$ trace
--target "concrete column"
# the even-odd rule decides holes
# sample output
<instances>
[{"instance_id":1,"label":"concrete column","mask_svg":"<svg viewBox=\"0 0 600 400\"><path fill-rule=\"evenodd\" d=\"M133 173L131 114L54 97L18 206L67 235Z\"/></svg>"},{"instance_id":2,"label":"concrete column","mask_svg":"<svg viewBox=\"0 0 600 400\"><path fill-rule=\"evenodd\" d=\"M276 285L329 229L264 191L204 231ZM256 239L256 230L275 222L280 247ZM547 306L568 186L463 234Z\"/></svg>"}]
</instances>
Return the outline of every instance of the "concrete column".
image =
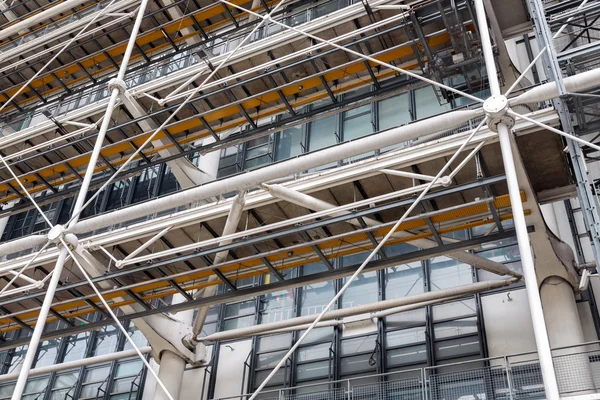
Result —
<instances>
[{"instance_id":1,"label":"concrete column","mask_svg":"<svg viewBox=\"0 0 600 400\"><path fill-rule=\"evenodd\" d=\"M550 230L556 237L560 238L560 233L558 224L557 219L553 205L554 204L545 204L540 206L541 212L546 224Z\"/></svg>"},{"instance_id":2,"label":"concrete column","mask_svg":"<svg viewBox=\"0 0 600 400\"><path fill-rule=\"evenodd\" d=\"M215 150L200 156L198 167L203 173L201 184L203 184L215 180L217 176L220 158L220 150ZM207 137L209 138L204 139L202 143L203 145L207 145L214 142L216 140L212 137Z\"/></svg>"},{"instance_id":3,"label":"concrete column","mask_svg":"<svg viewBox=\"0 0 600 400\"><path fill-rule=\"evenodd\" d=\"M172 396L174 400L178 400L183 382L184 372L186 365L186 361L171 351L166 350L161 353L158 376ZM193 317L194 309L182 311L175 315L178 319L191 325L193 321ZM157 385L154 392L153 400L168 400L168 398L162 389ZM178 304L187 300L180 294L173 295L172 304Z\"/></svg>"},{"instance_id":4,"label":"concrete column","mask_svg":"<svg viewBox=\"0 0 600 400\"><path fill-rule=\"evenodd\" d=\"M544 279L541 288L541 297L550 344L553 349L560 347L577 345L585 342L572 286L561 277L554 276ZM553 351L555 371L561 396L568 396L585 394L595 392L595 387L585 346L576 346L571 348Z\"/></svg>"},{"instance_id":5,"label":"concrete column","mask_svg":"<svg viewBox=\"0 0 600 400\"><path fill-rule=\"evenodd\" d=\"M183 359L167 350L162 352L160 362L160 366L158 376L170 393L174 400L178 400L180 395L186 363ZM167 396L161 388L157 386L154 393L154 400L168 400Z\"/></svg>"}]
</instances>

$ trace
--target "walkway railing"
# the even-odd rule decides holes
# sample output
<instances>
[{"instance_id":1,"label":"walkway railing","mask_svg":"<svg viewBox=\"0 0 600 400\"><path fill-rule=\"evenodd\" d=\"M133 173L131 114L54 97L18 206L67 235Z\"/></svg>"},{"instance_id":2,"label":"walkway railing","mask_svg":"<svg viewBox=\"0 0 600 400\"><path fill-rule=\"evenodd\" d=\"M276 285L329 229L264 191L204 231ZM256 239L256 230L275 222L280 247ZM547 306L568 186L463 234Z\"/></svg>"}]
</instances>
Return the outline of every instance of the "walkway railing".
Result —
<instances>
[{"instance_id":1,"label":"walkway railing","mask_svg":"<svg viewBox=\"0 0 600 400\"><path fill-rule=\"evenodd\" d=\"M545 395L541 371L536 352L473 360L431 367L411 369L361 377L273 390L263 391L258 398L265 400L435 400L493 400L544 399ZM592 342L575 346L553 349L554 365L561 397L568 397L596 393L600 393L600 342ZM247 400L251 394L246 394L223 398L217 400Z\"/></svg>"}]
</instances>

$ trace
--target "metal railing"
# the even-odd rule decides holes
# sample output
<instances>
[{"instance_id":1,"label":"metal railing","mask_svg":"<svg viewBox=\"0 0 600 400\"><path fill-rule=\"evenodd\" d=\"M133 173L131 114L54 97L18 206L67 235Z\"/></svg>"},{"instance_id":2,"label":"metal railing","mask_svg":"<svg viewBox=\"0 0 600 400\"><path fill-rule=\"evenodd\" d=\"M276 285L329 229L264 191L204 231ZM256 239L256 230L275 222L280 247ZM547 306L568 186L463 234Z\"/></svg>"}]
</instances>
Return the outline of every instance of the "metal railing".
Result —
<instances>
[{"instance_id":1,"label":"metal railing","mask_svg":"<svg viewBox=\"0 0 600 400\"><path fill-rule=\"evenodd\" d=\"M544 399L545 395L542 374L536 351L501 357L486 358L422 368L418 368L327 382L323 382L293 387L267 390L263 391L258 398L270 400L417 400L441 400L476 399L495 400ZM600 341L553 349L553 359L560 395L566 397L600 392ZM247 400L252 394L242 394L235 396L218 398L218 400Z\"/></svg>"}]
</instances>

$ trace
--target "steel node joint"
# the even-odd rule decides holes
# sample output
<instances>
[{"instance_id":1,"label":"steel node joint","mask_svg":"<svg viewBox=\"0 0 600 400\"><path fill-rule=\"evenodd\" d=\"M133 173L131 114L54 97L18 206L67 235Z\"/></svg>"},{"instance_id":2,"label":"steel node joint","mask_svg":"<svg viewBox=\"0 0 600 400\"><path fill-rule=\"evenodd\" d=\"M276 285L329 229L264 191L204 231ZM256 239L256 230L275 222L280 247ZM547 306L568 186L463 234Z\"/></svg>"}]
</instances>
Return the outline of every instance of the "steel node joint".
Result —
<instances>
[{"instance_id":1,"label":"steel node joint","mask_svg":"<svg viewBox=\"0 0 600 400\"><path fill-rule=\"evenodd\" d=\"M502 95L492 95L484 101L483 108L485 114L488 118L487 125L490 130L497 133L499 124L505 124L509 130L514 126L515 122L514 118L508 114L509 107L509 103L506 97Z\"/></svg>"},{"instance_id":2,"label":"steel node joint","mask_svg":"<svg viewBox=\"0 0 600 400\"><path fill-rule=\"evenodd\" d=\"M67 245L72 248L76 248L79 243L77 236L71 233L69 233L63 225L56 225L50 229L47 235L47 239L51 242L58 245L64 240Z\"/></svg>"},{"instance_id":3,"label":"steel node joint","mask_svg":"<svg viewBox=\"0 0 600 400\"><path fill-rule=\"evenodd\" d=\"M127 92L127 89L126 84L123 79L116 78L112 78L108 83L108 88L111 92L116 89L119 91L119 96L121 96Z\"/></svg>"}]
</instances>

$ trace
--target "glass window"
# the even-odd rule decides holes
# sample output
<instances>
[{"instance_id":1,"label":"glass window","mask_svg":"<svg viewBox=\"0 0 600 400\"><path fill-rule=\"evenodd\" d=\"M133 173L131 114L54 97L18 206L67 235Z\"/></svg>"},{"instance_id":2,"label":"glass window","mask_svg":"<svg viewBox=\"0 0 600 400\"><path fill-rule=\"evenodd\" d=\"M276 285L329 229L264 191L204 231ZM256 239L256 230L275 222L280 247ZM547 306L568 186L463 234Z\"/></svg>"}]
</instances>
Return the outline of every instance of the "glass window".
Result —
<instances>
[{"instance_id":1,"label":"glass window","mask_svg":"<svg viewBox=\"0 0 600 400\"><path fill-rule=\"evenodd\" d=\"M134 203L149 199L154 196L155 192L154 192L160 166L156 165L148 168L142 171L136 182L132 202Z\"/></svg>"},{"instance_id":2,"label":"glass window","mask_svg":"<svg viewBox=\"0 0 600 400\"><path fill-rule=\"evenodd\" d=\"M274 335L261 337L257 339L257 352L263 352L277 350L287 348L290 346L292 339L292 333L285 333L287 334Z\"/></svg>"},{"instance_id":3,"label":"glass window","mask_svg":"<svg viewBox=\"0 0 600 400\"><path fill-rule=\"evenodd\" d=\"M128 334L135 344L139 347L148 346L148 341L140 330L135 326L133 322L130 322L128 330ZM128 340L125 340L123 348L125 350L133 349L133 348Z\"/></svg>"},{"instance_id":4,"label":"glass window","mask_svg":"<svg viewBox=\"0 0 600 400\"><path fill-rule=\"evenodd\" d=\"M459 262L444 256L440 256L431 260L430 268L431 280L431 291L436 290L455 287L472 283L472 270L471 266Z\"/></svg>"},{"instance_id":5,"label":"glass window","mask_svg":"<svg viewBox=\"0 0 600 400\"><path fill-rule=\"evenodd\" d=\"M78 370L69 372L57 374L52 387L52 390L50 400L61 400L66 399L68 395L73 395L78 379Z\"/></svg>"},{"instance_id":6,"label":"glass window","mask_svg":"<svg viewBox=\"0 0 600 400\"><path fill-rule=\"evenodd\" d=\"M399 265L386 269L385 276L385 291L386 299L392 299L425 292L424 291L424 270L421 262L414 262L412 263Z\"/></svg>"},{"instance_id":7,"label":"glass window","mask_svg":"<svg viewBox=\"0 0 600 400\"><path fill-rule=\"evenodd\" d=\"M378 292L377 271L369 271L371 272L362 273L354 280L343 294L341 298L342 302L342 307L344 308L373 303L378 301ZM349 278L344 278L343 282L346 283Z\"/></svg>"},{"instance_id":8,"label":"glass window","mask_svg":"<svg viewBox=\"0 0 600 400\"><path fill-rule=\"evenodd\" d=\"M280 321L294 317L294 293L292 289L286 290L268 294L261 298L261 323L266 323Z\"/></svg>"},{"instance_id":9,"label":"glass window","mask_svg":"<svg viewBox=\"0 0 600 400\"><path fill-rule=\"evenodd\" d=\"M303 141L304 135L303 125L290 128L278 133L278 137L276 155L276 160L281 160L293 157L302 154L305 146Z\"/></svg>"},{"instance_id":10,"label":"glass window","mask_svg":"<svg viewBox=\"0 0 600 400\"><path fill-rule=\"evenodd\" d=\"M376 335L367 335L369 336L364 336L346 339L342 339L341 354L342 356L365 352L371 352L375 349L376 339Z\"/></svg>"},{"instance_id":11,"label":"glass window","mask_svg":"<svg viewBox=\"0 0 600 400\"><path fill-rule=\"evenodd\" d=\"M338 134L337 119L335 115L333 115L310 122L309 129L309 150L314 151L334 145L338 142Z\"/></svg>"},{"instance_id":12,"label":"glass window","mask_svg":"<svg viewBox=\"0 0 600 400\"><path fill-rule=\"evenodd\" d=\"M413 364L423 363L427 363L427 354L426 345L422 344L424 345L419 345L394 349L387 350L386 355L386 359L388 367L394 367Z\"/></svg>"},{"instance_id":13,"label":"glass window","mask_svg":"<svg viewBox=\"0 0 600 400\"><path fill-rule=\"evenodd\" d=\"M441 341L435 343L435 356L437 360L459 357L463 357L469 355L478 355L480 352L479 340L477 336L471 336Z\"/></svg>"},{"instance_id":14,"label":"glass window","mask_svg":"<svg viewBox=\"0 0 600 400\"><path fill-rule=\"evenodd\" d=\"M246 147L246 157L244 167L248 169L262 165L273 161L272 154L272 140L273 136L271 135L247 141Z\"/></svg>"},{"instance_id":15,"label":"glass window","mask_svg":"<svg viewBox=\"0 0 600 400\"><path fill-rule=\"evenodd\" d=\"M53 339L55 340L46 341L42 342L38 350L37 358L35 363L35 367L41 367L51 365L55 363L57 354L57 350L60 342L60 340Z\"/></svg>"},{"instance_id":16,"label":"glass window","mask_svg":"<svg viewBox=\"0 0 600 400\"><path fill-rule=\"evenodd\" d=\"M307 286L300 288L300 308L301 306L300 315L310 315L320 313L334 296L335 282L336 281L331 280L320 282Z\"/></svg>"},{"instance_id":17,"label":"glass window","mask_svg":"<svg viewBox=\"0 0 600 400\"><path fill-rule=\"evenodd\" d=\"M425 308L420 308L422 309L413 310L386 316L386 326L390 329L394 328L397 329L401 329L418 325L424 324L426 317L426 312Z\"/></svg>"},{"instance_id":18,"label":"glass window","mask_svg":"<svg viewBox=\"0 0 600 400\"><path fill-rule=\"evenodd\" d=\"M435 321L445 320L459 317L475 315L476 313L476 304L474 298L471 297L455 302L436 305L432 307L433 319Z\"/></svg>"},{"instance_id":19,"label":"glass window","mask_svg":"<svg viewBox=\"0 0 600 400\"><path fill-rule=\"evenodd\" d=\"M414 328L389 332L386 333L386 347L393 347L404 346L415 343L425 342L426 338L425 333L425 327L418 327Z\"/></svg>"},{"instance_id":20,"label":"glass window","mask_svg":"<svg viewBox=\"0 0 600 400\"><path fill-rule=\"evenodd\" d=\"M400 126L411 122L412 118L410 112L410 98L409 93L405 93L382 100L378 102L379 130L385 130L394 127Z\"/></svg>"},{"instance_id":21,"label":"glass window","mask_svg":"<svg viewBox=\"0 0 600 400\"><path fill-rule=\"evenodd\" d=\"M460 319L452 321L441 323L435 324L434 329L434 334L436 339L442 339L451 337L455 336L459 336L477 333L477 317L469 317L471 318Z\"/></svg>"},{"instance_id":22,"label":"glass window","mask_svg":"<svg viewBox=\"0 0 600 400\"><path fill-rule=\"evenodd\" d=\"M81 390L80 397L84 398L88 397L95 398L100 387L106 388L106 383L105 381L108 376L110 369L109 364L104 366L96 367L88 367L84 373L84 377Z\"/></svg>"},{"instance_id":23,"label":"glass window","mask_svg":"<svg viewBox=\"0 0 600 400\"><path fill-rule=\"evenodd\" d=\"M366 105L344 112L343 133L344 142L345 141L356 139L367 135L373 133L373 126L371 116L371 105Z\"/></svg>"},{"instance_id":24,"label":"glass window","mask_svg":"<svg viewBox=\"0 0 600 400\"><path fill-rule=\"evenodd\" d=\"M107 326L103 327L97 336L94 345L94 349L93 356L108 354L113 352L117 350L116 348L118 341L118 334L117 329L113 326Z\"/></svg>"},{"instance_id":25,"label":"glass window","mask_svg":"<svg viewBox=\"0 0 600 400\"><path fill-rule=\"evenodd\" d=\"M451 109L451 104L448 103L441 105L439 100L432 86L427 86L415 90L414 92L415 98L416 118L420 120L432 116L436 115Z\"/></svg>"},{"instance_id":26,"label":"glass window","mask_svg":"<svg viewBox=\"0 0 600 400\"><path fill-rule=\"evenodd\" d=\"M321 359L329 358L330 354L330 348L332 347L332 343L326 342L320 344L309 346L302 347L297 350L297 356L298 362L304 362Z\"/></svg>"},{"instance_id":27,"label":"glass window","mask_svg":"<svg viewBox=\"0 0 600 400\"><path fill-rule=\"evenodd\" d=\"M296 377L299 381L310 380L312 385L312 380L317 378L328 377L330 374L330 360L324 360L324 361L302 364L298 365L296 369Z\"/></svg>"},{"instance_id":28,"label":"glass window","mask_svg":"<svg viewBox=\"0 0 600 400\"><path fill-rule=\"evenodd\" d=\"M240 172L242 168L241 157L240 153L241 151L241 145L236 145L231 147L221 150L221 152L219 164L218 177L223 177L231 175Z\"/></svg>"},{"instance_id":29,"label":"glass window","mask_svg":"<svg viewBox=\"0 0 600 400\"><path fill-rule=\"evenodd\" d=\"M66 362L80 359L85 358L88 341L90 336L89 331L85 333L81 333L75 336L72 336L68 338L66 353L62 362Z\"/></svg>"}]
</instances>

